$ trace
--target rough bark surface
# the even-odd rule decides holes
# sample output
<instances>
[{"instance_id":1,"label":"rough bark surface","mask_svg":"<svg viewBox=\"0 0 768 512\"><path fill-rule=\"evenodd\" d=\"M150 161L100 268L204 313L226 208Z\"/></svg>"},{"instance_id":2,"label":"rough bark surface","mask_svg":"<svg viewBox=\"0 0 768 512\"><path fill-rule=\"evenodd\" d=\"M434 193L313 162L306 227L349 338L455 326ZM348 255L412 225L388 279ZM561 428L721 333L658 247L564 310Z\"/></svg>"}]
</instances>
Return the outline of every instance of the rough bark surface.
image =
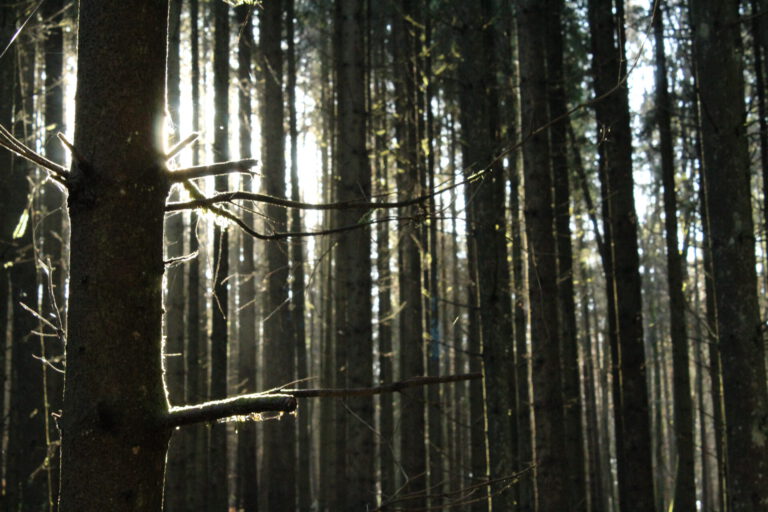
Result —
<instances>
[{"instance_id":1,"label":"rough bark surface","mask_svg":"<svg viewBox=\"0 0 768 512\"><path fill-rule=\"evenodd\" d=\"M531 371L533 387L534 435L534 453L537 499L537 510L554 512L571 509L566 475L569 469L565 457L565 435L560 352L558 304L557 275L556 244L554 234L553 185L550 172L549 147L546 132L530 133L543 125L548 121L547 98L547 80L545 64L546 5L536 1L521 1L518 6L522 120L524 143L523 148L525 203L524 207L528 253L528 285L530 301L531 341Z\"/></svg>"},{"instance_id":2,"label":"rough bark surface","mask_svg":"<svg viewBox=\"0 0 768 512\"><path fill-rule=\"evenodd\" d=\"M365 64L363 29L363 3L357 0L337 0L335 7L337 111L336 152L336 201L366 200L371 195L371 173L366 149ZM336 249L336 267L338 290L336 294L336 305L337 367L345 366L344 382L346 387L365 387L373 385L372 310L371 287L370 229L364 227L339 236ZM341 491L344 496L343 510L355 511L373 507L375 503L374 440L373 433L367 425L373 425L373 400L369 398L354 398L340 403L346 429L344 478L347 484ZM366 214L365 210L352 209L338 212L338 225L349 225L358 222Z\"/></svg>"},{"instance_id":3,"label":"rough bark surface","mask_svg":"<svg viewBox=\"0 0 768 512\"><path fill-rule=\"evenodd\" d=\"M618 350L614 352L615 365L618 378L614 385L619 385L616 413L617 438L622 438L618 449L619 494L622 509L654 510L655 506L652 469L650 425L642 319L642 308L637 235L637 218L634 206L632 164L632 148L627 85L623 78L626 74L626 63L624 59L623 0L617 1L615 18L613 0L590 0L588 6L591 40L595 95L602 98L595 105L599 134L602 172L601 179L605 200L604 204L606 233L611 232L612 242L606 244L611 271L609 295L615 302L614 326Z\"/></svg>"},{"instance_id":4,"label":"rough bark surface","mask_svg":"<svg viewBox=\"0 0 768 512\"><path fill-rule=\"evenodd\" d=\"M118 0L81 0L79 13L78 62L75 146L84 160L73 162L69 208L72 225L71 246L71 277L67 363L62 430L62 491L60 505L61 512L160 510L162 506L162 485L169 431L158 424L168 405L162 380L161 341L164 206L168 188L164 167L160 125L164 110L167 1L143 0L128 3Z\"/></svg>"},{"instance_id":5,"label":"rough bark surface","mask_svg":"<svg viewBox=\"0 0 768 512\"><path fill-rule=\"evenodd\" d=\"M467 175L483 170L488 171L482 178L469 183L468 205L471 212L470 239L468 243L474 244L477 258L477 279L482 346L486 432L489 444L488 457L489 478L496 483L490 487L492 507L510 511L514 507L515 499L508 480L516 471L515 456L517 447L513 441L512 429L515 406L514 401L514 380L509 373L513 365L513 337L509 266L507 261L505 198L506 182L500 161L493 159L500 143L499 90L496 74L498 67L496 57L496 27L492 22L491 2L483 1L480 6L474 6L465 12L462 42L464 58L460 67L460 96L464 168Z\"/></svg>"},{"instance_id":6,"label":"rough bark surface","mask_svg":"<svg viewBox=\"0 0 768 512\"><path fill-rule=\"evenodd\" d=\"M742 49L739 27L739 2L735 0L723 1L696 0L691 2L695 60L698 73L704 165L705 207L712 253L713 283L722 370L727 446L727 496L729 509L735 512L751 512L768 509L768 398L764 353L757 298L754 244L755 238L750 196L750 164L746 138Z\"/></svg>"}]
</instances>

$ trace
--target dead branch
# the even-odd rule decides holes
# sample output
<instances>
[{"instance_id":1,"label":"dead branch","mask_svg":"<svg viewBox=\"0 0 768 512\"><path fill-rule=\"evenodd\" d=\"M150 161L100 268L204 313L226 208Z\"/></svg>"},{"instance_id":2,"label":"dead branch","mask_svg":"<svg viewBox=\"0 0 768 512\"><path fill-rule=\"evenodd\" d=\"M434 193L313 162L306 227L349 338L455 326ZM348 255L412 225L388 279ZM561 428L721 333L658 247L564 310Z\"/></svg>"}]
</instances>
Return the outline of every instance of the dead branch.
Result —
<instances>
[{"instance_id":1,"label":"dead branch","mask_svg":"<svg viewBox=\"0 0 768 512\"><path fill-rule=\"evenodd\" d=\"M167 427L176 427L200 423L211 422L236 416L244 416L267 412L294 412L297 407L296 399L292 396L284 394L257 394L245 395L193 405L177 407L172 407L166 417L164 422Z\"/></svg>"},{"instance_id":2,"label":"dead branch","mask_svg":"<svg viewBox=\"0 0 768 512\"><path fill-rule=\"evenodd\" d=\"M462 374L442 376L427 376L413 377L408 379L374 387L360 388L335 388L313 389L278 389L269 392L290 395L297 398L326 397L332 397L343 398L357 396L371 396L386 393L399 392L407 388L418 387L429 385L472 380L483 378L481 373L471 373L469 374Z\"/></svg>"},{"instance_id":3,"label":"dead branch","mask_svg":"<svg viewBox=\"0 0 768 512\"><path fill-rule=\"evenodd\" d=\"M176 183L182 182L187 180L236 172L257 174L249 170L259 163L254 159L245 159L241 160L222 162L209 165L191 167L169 171L169 175L171 182Z\"/></svg>"},{"instance_id":4,"label":"dead branch","mask_svg":"<svg viewBox=\"0 0 768 512\"><path fill-rule=\"evenodd\" d=\"M56 163L49 160L31 149L20 141L6 128L0 124L0 146L22 158L50 172L51 178L66 186L67 182L68 172L66 168Z\"/></svg>"},{"instance_id":5,"label":"dead branch","mask_svg":"<svg viewBox=\"0 0 768 512\"><path fill-rule=\"evenodd\" d=\"M170 160L180 152L187 146L191 144L197 140L200 135L194 132L179 142L171 148L165 156L166 161Z\"/></svg>"},{"instance_id":6,"label":"dead branch","mask_svg":"<svg viewBox=\"0 0 768 512\"><path fill-rule=\"evenodd\" d=\"M372 201L352 201L329 203L308 203L280 198L264 194L241 191L224 192L211 197L198 198L185 202L170 203L166 205L166 212L207 207L220 203L231 202L235 200L244 200L280 206L288 208L325 211L330 210L399 208L419 204L444 191L440 189L433 193L402 201L394 202Z\"/></svg>"}]
</instances>

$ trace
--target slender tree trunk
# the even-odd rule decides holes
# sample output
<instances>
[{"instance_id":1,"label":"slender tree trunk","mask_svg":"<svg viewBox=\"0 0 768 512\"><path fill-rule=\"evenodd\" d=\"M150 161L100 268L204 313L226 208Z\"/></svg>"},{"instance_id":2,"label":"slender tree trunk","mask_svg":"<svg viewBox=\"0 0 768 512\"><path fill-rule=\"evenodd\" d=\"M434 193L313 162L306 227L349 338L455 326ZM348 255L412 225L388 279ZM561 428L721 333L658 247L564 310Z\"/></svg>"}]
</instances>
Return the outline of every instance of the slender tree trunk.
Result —
<instances>
[{"instance_id":1,"label":"slender tree trunk","mask_svg":"<svg viewBox=\"0 0 768 512\"><path fill-rule=\"evenodd\" d=\"M213 248L213 294L211 308L212 319L210 341L210 399L223 399L227 393L227 364L229 345L228 327L229 319L229 238L227 228L216 223L214 227ZM229 6L222 2L214 2L211 7L213 11L214 31L213 69L214 101L214 135L213 154L216 161L225 161L229 159L229 97L230 61L229 41L230 37ZM208 510L224 510L228 508L227 448L226 424L216 423L210 426L210 455L208 470ZM228 175L216 177L215 184L217 192L228 189Z\"/></svg>"},{"instance_id":2,"label":"slender tree trunk","mask_svg":"<svg viewBox=\"0 0 768 512\"><path fill-rule=\"evenodd\" d=\"M696 0L691 2L695 60L698 73L704 160L704 183L707 201L701 206L707 210L714 276L714 296L717 312L717 327L722 365L727 443L727 493L729 509L735 512L765 510L768 506L768 452L766 418L768 414L768 398L764 352L757 299L753 225L750 195L750 166L744 122L745 115L738 5L737 1L719 2ZM753 460L752 464L744 465L743 460Z\"/></svg>"},{"instance_id":3,"label":"slender tree trunk","mask_svg":"<svg viewBox=\"0 0 768 512\"><path fill-rule=\"evenodd\" d=\"M258 391L256 380L257 372L257 350L256 313L258 300L257 293L254 242L253 237L243 236L239 272L241 277L239 289L240 299L239 313L238 384L238 393L252 393ZM243 4L235 9L235 13L238 30L238 113L240 129L239 137L240 157L247 158L251 156L252 137L252 103L251 92L253 88L252 63L254 46L253 25L254 7ZM247 512L253 512L258 510L259 491L257 469L257 425L253 422L245 422L238 427L237 448L237 486L238 506ZM252 178L248 175L242 175L242 189L250 191L253 187ZM243 220L249 225L253 225L254 215L249 211L243 211Z\"/></svg>"},{"instance_id":4,"label":"slender tree trunk","mask_svg":"<svg viewBox=\"0 0 768 512\"><path fill-rule=\"evenodd\" d=\"M184 329L184 267L176 264L166 270L164 307L166 312L164 319L165 332L164 363L169 399L173 405L183 405L187 403L185 392ZM181 0L171 0L169 12L167 78L167 107L170 114L172 127L168 135L168 145L179 141L180 135L179 109L180 105L180 38ZM183 510L184 492L188 446L186 440L187 432L179 432L172 438L167 462L168 468L165 495L165 507L170 510ZM184 217L182 211L166 218L165 235L166 259L179 258L184 254ZM179 200L179 189L172 189L171 200Z\"/></svg>"},{"instance_id":5,"label":"slender tree trunk","mask_svg":"<svg viewBox=\"0 0 768 512\"><path fill-rule=\"evenodd\" d=\"M675 190L675 178L674 149L671 122L671 105L668 88L666 57L664 47L663 1L652 5L656 10L653 20L655 43L656 79L656 120L658 125L660 140L661 169L664 198L670 324L673 359L674 426L677 455L674 501L675 510L694 512L695 508L696 494L694 466L694 440L693 409L690 386L688 342L682 261L678 246L677 202Z\"/></svg>"},{"instance_id":6,"label":"slender tree trunk","mask_svg":"<svg viewBox=\"0 0 768 512\"><path fill-rule=\"evenodd\" d=\"M642 313L637 236L637 219L634 208L632 166L632 149L626 76L626 64L624 60L623 19L623 0L618 0L617 6L618 19L614 18L612 0L590 0L588 7L592 46L595 95L602 98L595 106L601 141L601 152L607 213L605 218L606 234L610 225L611 243L606 243L606 251L610 253L612 273L608 297L614 297L616 309L615 323L618 353L614 352L614 365L618 364L614 385L619 386L616 407L617 451L619 478L619 496L622 510L638 509L654 511L653 471L651 466L651 445L642 321Z\"/></svg>"},{"instance_id":7,"label":"slender tree trunk","mask_svg":"<svg viewBox=\"0 0 768 512\"><path fill-rule=\"evenodd\" d=\"M390 233L389 223L384 220L390 213L381 208L377 213L377 220L381 221L378 225L376 235L376 264L378 279L378 333L379 383L394 382L393 324L392 291L394 283L390 265L391 252L389 243ZM381 493L382 501L389 499L395 493L395 441L394 403L392 395L384 394L379 397L379 430L380 434L379 463ZM371 110L372 119L369 131L374 134L374 149L375 181L378 194L388 193L389 189L389 159L385 151L387 144L386 135L389 130L386 109ZM384 66L386 49L383 31L388 11L382 11L380 3L369 2L369 9L378 9L372 17L370 29L371 37L372 67L378 69ZM384 79L381 73L375 73L372 78L373 86L371 101L386 104L387 98Z\"/></svg>"},{"instance_id":8,"label":"slender tree trunk","mask_svg":"<svg viewBox=\"0 0 768 512\"><path fill-rule=\"evenodd\" d=\"M164 111L166 58L162 49L166 47L168 2L158 1L81 0L79 16L78 72L74 144L83 159L73 163L69 204L72 229L70 307L68 313L67 372L62 421L61 512L161 510L165 458L170 432L158 423L167 406L161 366L161 335L164 207L168 188L158 123ZM125 230L131 225L140 225L143 229Z\"/></svg>"},{"instance_id":9,"label":"slender tree trunk","mask_svg":"<svg viewBox=\"0 0 768 512\"><path fill-rule=\"evenodd\" d=\"M7 362L9 343L9 331L7 327L12 320L9 304L11 300L10 285L11 264L16 258L16 245L13 235L24 207L25 194L18 193L21 181L26 179L22 169L18 168L11 153L6 151L0 151L0 196L13 199L0 201L0 323L3 327L0 331L0 402L0 411L6 411ZM9 128L13 121L14 99L13 89L16 81L14 75L15 67L13 58L0 59L0 124ZM7 41L12 37L16 29L15 24L16 19L15 0L0 1L0 40ZM4 414L0 418L0 433L6 433L7 421ZM5 508L8 504L8 499L0 495L0 508ZM0 456L0 469L3 469L3 458Z\"/></svg>"},{"instance_id":10,"label":"slender tree trunk","mask_svg":"<svg viewBox=\"0 0 768 512\"><path fill-rule=\"evenodd\" d=\"M584 446L582 428L582 414L576 317L570 222L570 191L566 129L569 121L564 118L550 126L549 133L551 146L550 151L553 179L554 207L558 273L559 321L564 409L566 457L568 461L570 502L574 511L585 511L587 506L587 497ZM567 111L565 88L563 34L562 16L564 7L564 0L549 0L547 21L547 64L550 119L554 120L564 116Z\"/></svg>"},{"instance_id":11,"label":"slender tree trunk","mask_svg":"<svg viewBox=\"0 0 768 512\"><path fill-rule=\"evenodd\" d=\"M415 0L400 0L393 14L393 39L395 67L395 96L397 113L396 134L399 146L397 157L398 172L397 177L398 200L421 196L422 191L418 173L418 159L419 143L416 101L417 89L417 71L415 67L418 39L414 33L416 29L412 24L417 6ZM418 213L415 205L399 209L398 233L399 299L401 310L399 317L400 363L400 378L408 378L425 374L425 368L421 257L419 252L418 227L411 219ZM426 507L427 456L424 435L426 430L425 413L425 393L423 389L415 389L401 394L401 463L406 481L400 492L406 495L413 494L420 497L409 501L409 506L416 508Z\"/></svg>"},{"instance_id":12,"label":"slender tree trunk","mask_svg":"<svg viewBox=\"0 0 768 512\"><path fill-rule=\"evenodd\" d=\"M511 212L512 264L514 298L513 313L514 319L515 373L517 397L516 430L518 434L517 449L517 470L521 473L519 477L518 492L519 510L523 512L534 510L535 494L533 472L533 456L532 407L530 393L530 354L527 343L526 278L525 274L524 249L523 245L525 241L522 235L520 197L522 189L520 183L522 168L517 157L514 165L510 172L510 208ZM518 133L516 140L520 138Z\"/></svg>"},{"instance_id":13,"label":"slender tree trunk","mask_svg":"<svg viewBox=\"0 0 768 512\"><path fill-rule=\"evenodd\" d=\"M201 402L207 398L205 373L207 369L204 363L206 354L206 344L203 340L202 334L206 325L203 301L204 292L201 288L200 276L201 272L200 262L202 258L200 255L190 261L187 274L186 289L187 302L185 323L186 325L187 349L185 353L186 365L186 395L188 400L193 403ZM189 473L186 480L185 494L186 498L185 505L186 510L202 510L207 500L207 459L208 453L207 426L197 425L188 427L190 435ZM199 40L199 0L190 0L189 9L190 23L191 70L190 77L192 88L192 131L200 133L200 86L201 82ZM188 255L201 250L198 239L198 225L199 219L196 213L192 212L189 218L189 239L187 249ZM193 148L193 166L200 163L198 145Z\"/></svg>"},{"instance_id":14,"label":"slender tree trunk","mask_svg":"<svg viewBox=\"0 0 768 512\"><path fill-rule=\"evenodd\" d=\"M262 117L262 158L265 171L265 187L267 195L286 198L285 173L285 154L283 79L283 53L281 47L282 16L284 12L282 0L270 0L260 10L260 25L259 38L263 84ZM265 384L266 388L285 385L295 379L295 340L291 324L288 291L289 260L287 243L273 241L267 243L266 250L268 275L265 302L264 342ZM262 481L266 496L266 510L278 512L295 510L296 504L296 433L292 416L282 421L264 425L264 476ZM270 230L283 231L287 228L287 212L283 208L268 206L266 210Z\"/></svg>"},{"instance_id":15,"label":"slender tree trunk","mask_svg":"<svg viewBox=\"0 0 768 512\"><path fill-rule=\"evenodd\" d=\"M297 359L297 378L302 379L313 374L309 371L305 322L305 296L304 247L300 239L291 246L292 290L292 311ZM296 54L294 30L295 22L295 0L286 0L287 33L288 45L287 84L291 162L291 200L300 201L298 166L298 136L296 106ZM311 505L310 421L312 409L307 408L311 404L305 404L305 411L298 416L298 464L297 468L298 488L298 510L308 510ZM300 211L294 208L291 213L291 231L296 232L302 231L302 223Z\"/></svg>"}]
</instances>

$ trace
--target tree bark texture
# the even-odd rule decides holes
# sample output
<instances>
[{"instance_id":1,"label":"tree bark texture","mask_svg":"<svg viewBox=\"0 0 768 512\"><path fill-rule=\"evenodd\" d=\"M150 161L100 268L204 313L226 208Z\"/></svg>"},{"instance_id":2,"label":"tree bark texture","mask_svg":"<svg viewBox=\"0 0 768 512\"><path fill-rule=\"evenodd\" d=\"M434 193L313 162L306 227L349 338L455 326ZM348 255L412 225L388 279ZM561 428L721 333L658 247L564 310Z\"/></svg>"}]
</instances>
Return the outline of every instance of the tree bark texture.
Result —
<instances>
[{"instance_id":1,"label":"tree bark texture","mask_svg":"<svg viewBox=\"0 0 768 512\"><path fill-rule=\"evenodd\" d=\"M534 454L538 511L553 511L570 510L567 475L569 469L565 455L565 433L561 371L558 305L557 275L556 244L554 235L553 184L551 177L549 145L546 132L532 132L547 123L547 78L545 65L547 5L534 1L520 1L518 5L522 119L525 203L524 207L528 253L528 285L530 301L531 343L531 371L533 387L534 435Z\"/></svg>"},{"instance_id":2,"label":"tree bark texture","mask_svg":"<svg viewBox=\"0 0 768 512\"><path fill-rule=\"evenodd\" d=\"M69 207L72 226L70 263L71 277L67 363L62 430L62 491L60 505L61 512L160 510L162 506L162 486L169 431L158 424L168 405L162 378L161 347L164 203L168 192L160 127L165 105L165 64L167 1L145 0L127 3L117 0L84 0L80 2L78 47L79 55L74 144L83 160L73 162Z\"/></svg>"},{"instance_id":3,"label":"tree bark texture","mask_svg":"<svg viewBox=\"0 0 768 512\"><path fill-rule=\"evenodd\" d=\"M618 351L615 357L619 379L614 384L620 386L616 408L616 424L622 443L618 451L619 490L621 509L654 510L653 473L651 459L651 443L642 319L642 309L637 236L637 218L634 206L632 166L632 148L627 85L623 78L626 74L624 55L622 0L617 1L616 12L620 14L614 18L612 0L589 0L588 9L592 47L592 63L595 93L600 99L595 105L600 142L603 189L605 193L606 233L610 227L611 243L606 243L606 252L610 252L612 288L607 291L615 302L615 329Z\"/></svg>"},{"instance_id":4,"label":"tree bark texture","mask_svg":"<svg viewBox=\"0 0 768 512\"><path fill-rule=\"evenodd\" d=\"M461 110L464 169L467 175L480 171L486 171L485 176L468 184L468 204L471 220L468 243L474 244L477 258L477 279L483 362L485 412L487 416L488 458L489 478L496 483L490 487L492 507L508 511L514 507L515 497L508 479L516 472L516 446L513 440L514 397L513 358L514 350L509 266L507 259L505 197L506 181L500 161L494 158L500 142L499 87L497 79L496 38L496 25L491 22L493 14L490 2L484 1L478 6L472 6L465 13L462 41L464 59L459 70L461 78L459 99Z\"/></svg>"},{"instance_id":5,"label":"tree bark texture","mask_svg":"<svg viewBox=\"0 0 768 512\"><path fill-rule=\"evenodd\" d=\"M768 397L763 344L756 291L755 238L750 197L750 166L745 128L745 118L742 46L739 28L739 3L734 0L726 1L692 0L691 5L695 61L698 75L703 151L703 175L706 197L702 207L706 209L712 255L713 283L722 371L727 447L727 496L729 509L735 512L749 512L768 509Z\"/></svg>"},{"instance_id":6,"label":"tree bark texture","mask_svg":"<svg viewBox=\"0 0 768 512\"><path fill-rule=\"evenodd\" d=\"M670 329L673 357L673 384L675 443L677 448L677 466L675 482L674 503L676 510L694 512L696 505L696 492L694 466L694 438L693 407L690 384L688 338L686 319L686 304L683 292L684 281L682 260L678 246L677 200L675 189L675 170L673 137L671 125L671 110L664 43L663 2L658 2L653 21L655 44L656 78L656 119L659 131L665 221L670 324Z\"/></svg>"},{"instance_id":7,"label":"tree bark texture","mask_svg":"<svg viewBox=\"0 0 768 512\"><path fill-rule=\"evenodd\" d=\"M347 201L371 198L371 172L366 149L365 59L363 29L363 2L356 0L337 0L335 7L337 112L336 151L336 201ZM336 266L338 290L336 294L336 319L337 367L346 367L343 381L346 387L367 387L373 384L372 311L371 286L370 229L363 227L344 234L338 238L336 250ZM344 510L363 510L375 504L374 440L373 432L367 425L373 425L373 399L364 397L339 401L345 420L345 465ZM338 225L349 225L358 222L367 214L365 210L352 209L338 212Z\"/></svg>"}]
</instances>

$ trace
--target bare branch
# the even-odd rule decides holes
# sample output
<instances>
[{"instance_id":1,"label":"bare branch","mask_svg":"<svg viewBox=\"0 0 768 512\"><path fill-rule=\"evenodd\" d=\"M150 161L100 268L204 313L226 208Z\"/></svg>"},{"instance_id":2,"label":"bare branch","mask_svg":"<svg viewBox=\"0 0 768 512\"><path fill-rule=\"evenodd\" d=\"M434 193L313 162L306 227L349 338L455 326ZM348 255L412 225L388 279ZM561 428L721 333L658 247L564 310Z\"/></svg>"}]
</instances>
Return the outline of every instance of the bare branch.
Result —
<instances>
[{"instance_id":1,"label":"bare branch","mask_svg":"<svg viewBox=\"0 0 768 512\"><path fill-rule=\"evenodd\" d=\"M199 423L210 422L235 416L244 416L256 413L271 412L294 412L298 406L296 400L293 396L282 394L249 394L221 400L207 402L199 404L179 407L172 407L165 419L165 425L169 427L176 427Z\"/></svg>"},{"instance_id":2,"label":"bare branch","mask_svg":"<svg viewBox=\"0 0 768 512\"><path fill-rule=\"evenodd\" d=\"M49 160L31 149L20 141L6 128L0 124L0 146L22 158L50 172L51 178L66 186L68 173L66 168L56 163Z\"/></svg>"},{"instance_id":3,"label":"bare branch","mask_svg":"<svg viewBox=\"0 0 768 512\"><path fill-rule=\"evenodd\" d=\"M433 193L402 201L394 202L372 201L350 201L330 203L307 203L280 198L264 194L241 191L236 191L221 193L211 197L199 198L186 202L170 203L166 205L166 211L173 211L209 207L215 204L229 202L236 200L245 200L297 209L312 210L326 210L399 208L421 203L446 190L440 189Z\"/></svg>"},{"instance_id":4,"label":"bare branch","mask_svg":"<svg viewBox=\"0 0 768 512\"><path fill-rule=\"evenodd\" d=\"M170 160L180 152L187 146L191 144L197 140L200 134L193 132L183 140L179 142L171 148L165 156L166 161Z\"/></svg>"},{"instance_id":5,"label":"bare branch","mask_svg":"<svg viewBox=\"0 0 768 512\"><path fill-rule=\"evenodd\" d=\"M442 376L426 376L414 377L384 385L366 388L336 388L314 389L278 389L273 392L292 396L298 398L323 397L334 397L343 398L357 396L371 396L386 393L399 392L407 388L418 387L429 385L481 379L483 374L479 373L462 374Z\"/></svg>"},{"instance_id":6,"label":"bare branch","mask_svg":"<svg viewBox=\"0 0 768 512\"><path fill-rule=\"evenodd\" d=\"M186 180L230 173L231 172L237 172L257 174L249 170L259 163L254 159L244 159L242 160L230 161L217 163L205 166L197 166L169 171L170 180L174 183L182 182Z\"/></svg>"}]
</instances>

